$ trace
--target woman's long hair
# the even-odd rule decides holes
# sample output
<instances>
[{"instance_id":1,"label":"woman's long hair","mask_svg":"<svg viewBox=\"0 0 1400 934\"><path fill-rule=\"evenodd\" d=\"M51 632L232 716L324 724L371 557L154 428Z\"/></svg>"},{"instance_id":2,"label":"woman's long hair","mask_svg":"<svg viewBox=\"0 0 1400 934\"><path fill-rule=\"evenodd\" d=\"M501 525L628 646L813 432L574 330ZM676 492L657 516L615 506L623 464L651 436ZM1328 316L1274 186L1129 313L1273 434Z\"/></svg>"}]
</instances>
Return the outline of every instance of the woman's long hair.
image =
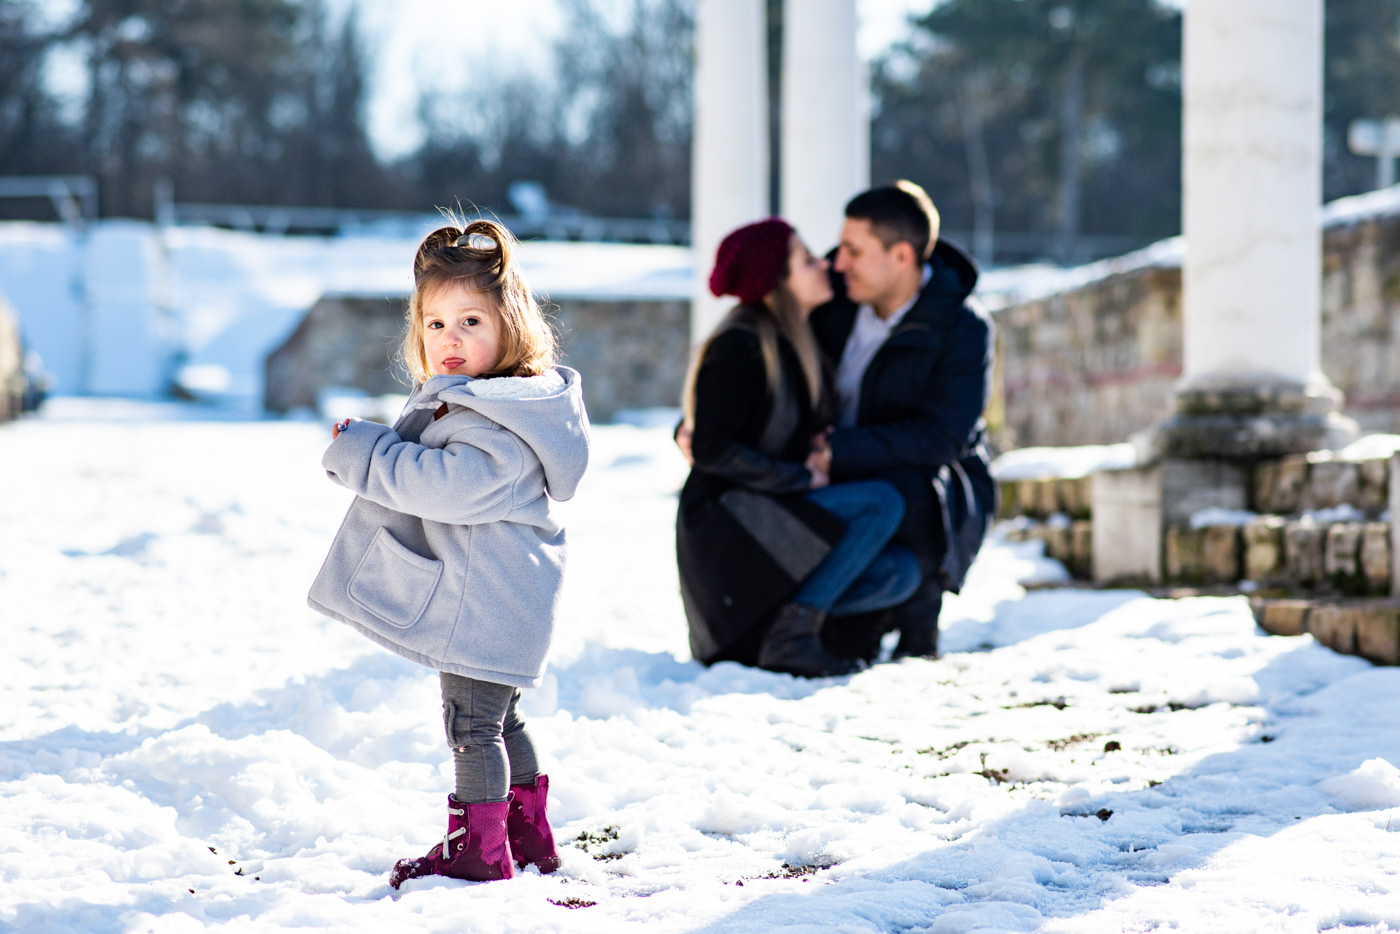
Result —
<instances>
[{"instance_id":1,"label":"woman's long hair","mask_svg":"<svg viewBox=\"0 0 1400 934\"><path fill-rule=\"evenodd\" d=\"M787 285L788 269L775 287L760 304L741 304L734 307L703 342L692 357L686 376L681 400L685 426L694 429L695 391L698 372L712 343L722 333L739 325L739 318L750 317L757 335L764 364L766 382L770 398L777 398L781 376L780 336L785 336L794 347L812 407L819 406L824 390L824 377L820 350L803 309Z\"/></svg>"}]
</instances>

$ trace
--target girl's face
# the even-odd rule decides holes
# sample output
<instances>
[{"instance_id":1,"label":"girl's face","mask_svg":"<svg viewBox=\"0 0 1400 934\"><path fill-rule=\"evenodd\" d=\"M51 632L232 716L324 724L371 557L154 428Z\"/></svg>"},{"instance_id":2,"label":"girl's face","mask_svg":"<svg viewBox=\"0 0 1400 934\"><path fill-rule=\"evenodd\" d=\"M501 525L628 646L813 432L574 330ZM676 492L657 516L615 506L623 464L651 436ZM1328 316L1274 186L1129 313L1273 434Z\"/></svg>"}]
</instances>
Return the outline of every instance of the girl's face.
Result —
<instances>
[{"instance_id":1,"label":"girl's face","mask_svg":"<svg viewBox=\"0 0 1400 934\"><path fill-rule=\"evenodd\" d=\"M790 242L789 271L786 284L805 313L832 299L833 295L827 274L828 264L824 258L813 255L799 236L793 233Z\"/></svg>"},{"instance_id":2,"label":"girl's face","mask_svg":"<svg viewBox=\"0 0 1400 934\"><path fill-rule=\"evenodd\" d=\"M488 307L483 295L457 282L437 289L421 302L424 350L430 373L434 375L461 375L477 377L494 369L500 360L501 350L499 314L492 308Z\"/></svg>"}]
</instances>

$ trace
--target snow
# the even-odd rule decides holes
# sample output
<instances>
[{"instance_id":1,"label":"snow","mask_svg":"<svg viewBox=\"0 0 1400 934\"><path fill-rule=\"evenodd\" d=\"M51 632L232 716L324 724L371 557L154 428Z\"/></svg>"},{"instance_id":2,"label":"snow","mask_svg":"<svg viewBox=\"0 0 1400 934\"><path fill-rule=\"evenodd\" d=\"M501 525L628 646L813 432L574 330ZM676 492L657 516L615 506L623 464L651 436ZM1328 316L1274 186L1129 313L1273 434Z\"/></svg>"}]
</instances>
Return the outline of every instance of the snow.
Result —
<instances>
[{"instance_id":1,"label":"snow","mask_svg":"<svg viewBox=\"0 0 1400 934\"><path fill-rule=\"evenodd\" d=\"M451 777L435 676L307 609L304 595L348 501L318 467L330 431L322 420L242 420L223 410L147 402L57 398L39 416L0 426L0 621L0 801L0 931L160 931L385 930L843 932L1393 931L1400 928L1400 673L1293 638L1263 634L1240 596L1161 600L1133 590L1027 589L1024 582L1063 574L1034 544L991 539L963 592L945 602L941 659L886 662L851 677L808 681L727 664L705 669L689 659L674 567L672 520L684 468L669 439L670 413L640 413L629 423L596 426L594 463L567 515L573 551L562 624L545 683L523 705L551 778L551 809L564 863L560 873L478 885L431 877L388 888L388 867L440 840Z\"/></svg>"},{"instance_id":2,"label":"snow","mask_svg":"<svg viewBox=\"0 0 1400 934\"><path fill-rule=\"evenodd\" d=\"M1378 433L1366 435L1349 444L1336 454L1337 459L1347 461L1359 461L1371 459L1388 459L1400 450L1400 435Z\"/></svg>"},{"instance_id":3,"label":"snow","mask_svg":"<svg viewBox=\"0 0 1400 934\"><path fill-rule=\"evenodd\" d=\"M1323 222L1327 225L1350 225L1400 213L1400 184L1336 200L1325 205L1323 209Z\"/></svg>"},{"instance_id":4,"label":"snow","mask_svg":"<svg viewBox=\"0 0 1400 934\"><path fill-rule=\"evenodd\" d=\"M1025 447L1012 449L999 455L991 466L992 475L1000 481L1048 479L1075 479L1089 476L1101 470L1124 469L1137 466L1137 455L1134 446L1129 441L1114 444L1050 447Z\"/></svg>"}]
</instances>

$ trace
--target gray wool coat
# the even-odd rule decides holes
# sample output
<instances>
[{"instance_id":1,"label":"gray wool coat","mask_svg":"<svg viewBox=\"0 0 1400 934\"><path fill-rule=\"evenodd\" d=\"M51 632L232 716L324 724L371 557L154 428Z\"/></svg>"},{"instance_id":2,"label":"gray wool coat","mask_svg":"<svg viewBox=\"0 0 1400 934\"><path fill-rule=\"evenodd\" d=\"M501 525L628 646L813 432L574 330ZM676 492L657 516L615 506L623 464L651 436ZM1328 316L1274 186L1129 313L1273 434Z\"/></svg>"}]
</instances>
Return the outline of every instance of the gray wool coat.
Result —
<instances>
[{"instance_id":1,"label":"gray wool coat","mask_svg":"<svg viewBox=\"0 0 1400 934\"><path fill-rule=\"evenodd\" d=\"M589 428L577 371L560 366L540 377L479 379L437 375L415 390L393 427L356 420L331 443L321 460L330 479L357 494L307 597L313 609L351 625L371 639L419 664L472 678L522 687L539 685L552 637L566 554L565 534L553 503L573 496L589 459ZM433 418L444 403L447 414Z\"/></svg>"}]
</instances>

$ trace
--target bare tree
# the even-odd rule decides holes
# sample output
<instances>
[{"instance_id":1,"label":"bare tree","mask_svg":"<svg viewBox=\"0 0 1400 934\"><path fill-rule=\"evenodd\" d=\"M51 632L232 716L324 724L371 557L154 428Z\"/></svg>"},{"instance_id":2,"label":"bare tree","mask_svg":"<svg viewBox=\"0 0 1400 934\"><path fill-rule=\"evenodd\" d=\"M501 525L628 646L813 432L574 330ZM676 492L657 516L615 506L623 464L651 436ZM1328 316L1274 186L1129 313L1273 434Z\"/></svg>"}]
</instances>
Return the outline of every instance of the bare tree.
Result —
<instances>
[{"instance_id":1,"label":"bare tree","mask_svg":"<svg viewBox=\"0 0 1400 934\"><path fill-rule=\"evenodd\" d=\"M576 202L582 207L603 214L688 216L692 117L693 25L692 4L678 0L625 0L608 4L578 0L562 0L566 26L556 48L564 115L572 130L570 142L580 158L574 163L578 178Z\"/></svg>"}]
</instances>

